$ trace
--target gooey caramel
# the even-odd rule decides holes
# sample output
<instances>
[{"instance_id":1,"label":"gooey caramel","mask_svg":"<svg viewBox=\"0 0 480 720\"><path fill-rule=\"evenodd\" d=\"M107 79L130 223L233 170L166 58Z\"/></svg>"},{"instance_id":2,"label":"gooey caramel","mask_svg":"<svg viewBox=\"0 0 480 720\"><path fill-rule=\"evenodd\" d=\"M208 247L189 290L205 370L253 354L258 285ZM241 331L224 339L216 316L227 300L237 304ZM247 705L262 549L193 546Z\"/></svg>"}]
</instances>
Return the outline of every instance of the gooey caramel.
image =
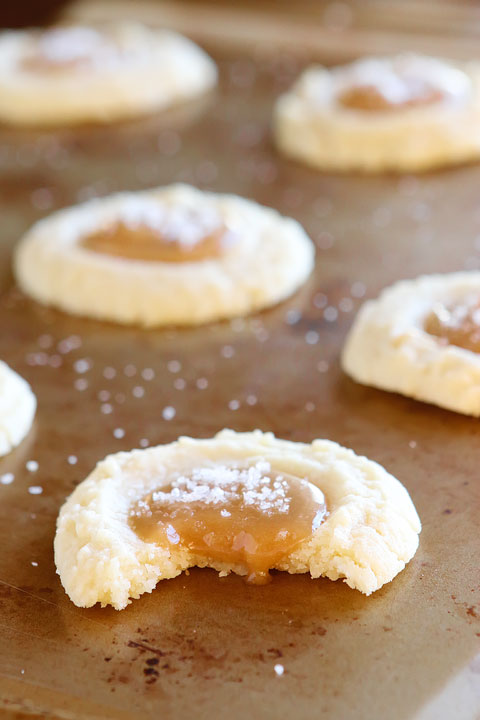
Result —
<instances>
[{"instance_id":1,"label":"gooey caramel","mask_svg":"<svg viewBox=\"0 0 480 720\"><path fill-rule=\"evenodd\" d=\"M186 476L178 477L142 499L132 507L129 517L130 526L142 540L164 546L183 546L200 559L215 563L237 566L245 569L249 583L264 584L270 580L269 570L280 563L318 528L327 514L324 495L316 486L304 479L284 473L275 472L268 462L258 462L247 469L222 466L195 469Z\"/></svg>"},{"instance_id":2,"label":"gooey caramel","mask_svg":"<svg viewBox=\"0 0 480 720\"><path fill-rule=\"evenodd\" d=\"M229 230L218 216L209 212L195 212L186 208L178 207L166 209L159 205L139 207L131 217L121 218L111 224L101 228L81 239L79 246L97 253L133 260L174 263L193 262L218 258L236 240L236 236Z\"/></svg>"},{"instance_id":3,"label":"gooey caramel","mask_svg":"<svg viewBox=\"0 0 480 720\"><path fill-rule=\"evenodd\" d=\"M225 229L220 229L211 233L192 245L183 244L177 240L170 240L157 231L147 226L139 226L133 229L120 222L108 228L89 235L81 242L81 246L94 252L127 259L157 262L169 262L173 263L198 261L217 258L222 254L225 244Z\"/></svg>"},{"instance_id":4,"label":"gooey caramel","mask_svg":"<svg viewBox=\"0 0 480 720\"><path fill-rule=\"evenodd\" d=\"M446 345L451 344L480 354L480 298L475 299L468 299L463 303L459 303L448 307L440 303L435 306L425 320L424 328L427 333L438 338L441 343Z\"/></svg>"},{"instance_id":5,"label":"gooey caramel","mask_svg":"<svg viewBox=\"0 0 480 720\"><path fill-rule=\"evenodd\" d=\"M120 56L120 49L107 34L98 31L92 28L77 26L51 28L34 36L31 49L23 58L21 62L22 68L27 71L41 74L67 70L79 70L99 65L105 65Z\"/></svg>"},{"instance_id":6,"label":"gooey caramel","mask_svg":"<svg viewBox=\"0 0 480 720\"><path fill-rule=\"evenodd\" d=\"M402 78L399 75L398 80L402 87L400 93L394 95L389 92L387 86L371 84L355 84L341 92L338 97L338 102L344 107L356 110L371 112L382 112L426 106L442 101L446 95L440 90L422 79Z\"/></svg>"}]
</instances>

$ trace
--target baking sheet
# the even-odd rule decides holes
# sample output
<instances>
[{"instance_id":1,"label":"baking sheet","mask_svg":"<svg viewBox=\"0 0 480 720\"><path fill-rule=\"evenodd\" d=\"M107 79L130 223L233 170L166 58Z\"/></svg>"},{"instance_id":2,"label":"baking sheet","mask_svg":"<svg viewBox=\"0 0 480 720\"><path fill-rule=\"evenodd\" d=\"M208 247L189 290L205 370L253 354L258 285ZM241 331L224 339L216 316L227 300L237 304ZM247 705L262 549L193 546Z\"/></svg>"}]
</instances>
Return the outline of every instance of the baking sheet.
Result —
<instances>
[{"instance_id":1,"label":"baking sheet","mask_svg":"<svg viewBox=\"0 0 480 720\"><path fill-rule=\"evenodd\" d=\"M478 421L355 384L341 373L338 362L342 341L361 302L394 280L428 272L480 267L479 165L414 177L370 177L319 174L277 156L271 145L269 126L273 98L291 82L301 67L293 56L231 56L211 50L220 64L221 86L217 94L164 115L123 124L53 131L0 130L1 288L0 355L31 382L40 403L34 428L22 445L0 462L0 477L12 472L14 481L0 486L0 709L57 718L202 718L239 717L409 720L414 717L473 718L479 707L480 599L479 571L480 454ZM222 428L271 430L281 437L301 441L326 436L380 462L408 487L423 522L420 549L408 568L369 599L340 583L276 573L271 585L252 588L236 577L219 578L212 570L198 570L166 582L119 613L110 608L78 609L67 598L55 573L52 546L56 515L66 496L107 453L175 440L182 433L206 438ZM34 220L59 207L116 190L143 188L178 180L251 197L300 220L318 245L314 276L293 299L257 316L195 329L146 331L73 318L30 302L15 290L8 266L14 244ZM176 409L172 421L162 419L163 407ZM281 677L273 669L277 663L285 668Z\"/></svg>"}]
</instances>

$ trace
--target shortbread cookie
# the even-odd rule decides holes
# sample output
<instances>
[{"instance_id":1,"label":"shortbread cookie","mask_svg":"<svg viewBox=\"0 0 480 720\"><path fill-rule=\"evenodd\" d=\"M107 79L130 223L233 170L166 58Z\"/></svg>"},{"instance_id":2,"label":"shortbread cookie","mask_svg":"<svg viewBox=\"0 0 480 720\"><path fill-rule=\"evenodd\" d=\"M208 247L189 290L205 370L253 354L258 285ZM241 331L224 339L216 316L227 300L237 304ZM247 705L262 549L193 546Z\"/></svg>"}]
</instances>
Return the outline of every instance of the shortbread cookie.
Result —
<instances>
[{"instance_id":1,"label":"shortbread cookie","mask_svg":"<svg viewBox=\"0 0 480 720\"><path fill-rule=\"evenodd\" d=\"M119 23L101 28L74 26L58 27L43 31L38 30L5 32L0 36L0 120L18 124L62 124L86 121L111 121L157 110L203 93L216 84L216 65L202 50L189 40L171 31L150 29L137 24Z\"/></svg>"},{"instance_id":2,"label":"shortbread cookie","mask_svg":"<svg viewBox=\"0 0 480 720\"><path fill-rule=\"evenodd\" d=\"M402 281L383 291L378 299L367 301L361 309L347 339L342 358L343 369L359 382L399 393L465 414L480 416L480 272L462 272L443 275L424 276L414 280Z\"/></svg>"},{"instance_id":3,"label":"shortbread cookie","mask_svg":"<svg viewBox=\"0 0 480 720\"><path fill-rule=\"evenodd\" d=\"M407 490L381 466L330 441L316 440L310 445L276 439L270 432L237 433L226 429L209 440L182 438L172 444L108 456L75 490L59 513L55 543L55 563L65 590L74 603L85 608L98 602L121 609L144 592L151 592L159 580L173 578L191 566L212 567L224 575L232 572L246 576L251 583L268 582L270 569L345 580L348 585L369 595L393 578L415 554L421 525Z\"/></svg>"},{"instance_id":4,"label":"shortbread cookie","mask_svg":"<svg viewBox=\"0 0 480 720\"><path fill-rule=\"evenodd\" d=\"M134 323L146 326L196 324L248 313L275 304L293 293L310 274L314 260L313 244L296 221L282 217L277 212L236 196L205 193L183 184L143 192L119 194L58 212L36 224L20 242L15 259L16 276L20 287L35 299L73 313L123 323Z\"/></svg>"},{"instance_id":5,"label":"shortbread cookie","mask_svg":"<svg viewBox=\"0 0 480 720\"><path fill-rule=\"evenodd\" d=\"M21 442L30 430L36 410L36 399L28 383L8 366L0 360L0 456L5 455Z\"/></svg>"},{"instance_id":6,"label":"shortbread cookie","mask_svg":"<svg viewBox=\"0 0 480 720\"><path fill-rule=\"evenodd\" d=\"M383 170L414 171L480 158L480 65L473 63L458 63L417 55L401 55L390 58L363 59L350 65L329 69L319 66L308 68L291 90L278 99L274 117L274 130L278 147L288 155L322 169L379 171Z\"/></svg>"}]
</instances>

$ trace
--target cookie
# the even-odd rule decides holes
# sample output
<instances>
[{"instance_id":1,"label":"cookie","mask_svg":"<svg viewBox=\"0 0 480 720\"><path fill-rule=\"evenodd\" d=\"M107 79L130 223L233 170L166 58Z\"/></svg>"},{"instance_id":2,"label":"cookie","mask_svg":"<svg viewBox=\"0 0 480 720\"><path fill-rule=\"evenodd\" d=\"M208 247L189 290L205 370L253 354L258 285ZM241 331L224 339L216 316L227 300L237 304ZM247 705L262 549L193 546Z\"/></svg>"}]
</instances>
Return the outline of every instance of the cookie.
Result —
<instances>
[{"instance_id":1,"label":"cookie","mask_svg":"<svg viewBox=\"0 0 480 720\"><path fill-rule=\"evenodd\" d=\"M295 292L312 271L314 260L314 245L297 222L280 216L277 212L236 196L206 193L185 185L175 185L142 192L118 194L58 212L36 224L19 243L14 262L17 281L22 290L40 302L54 306L71 313L117 322L147 326L197 324L250 313L277 303Z\"/></svg>"},{"instance_id":2,"label":"cookie","mask_svg":"<svg viewBox=\"0 0 480 720\"><path fill-rule=\"evenodd\" d=\"M315 66L306 70L291 90L278 99L274 115L274 133L278 147L285 154L318 168L327 170L398 171L415 171L468 161L480 157L480 65L473 63L455 63L435 58L417 55L401 55L392 57L363 59L352 64L331 69Z\"/></svg>"},{"instance_id":3,"label":"cookie","mask_svg":"<svg viewBox=\"0 0 480 720\"><path fill-rule=\"evenodd\" d=\"M52 125L96 121L107 122L155 111L206 92L216 84L217 73L215 64L202 50L189 40L171 31L152 29L134 23L118 23L102 27L60 26L43 31L29 30L4 32L0 37L0 120L19 125Z\"/></svg>"},{"instance_id":4,"label":"cookie","mask_svg":"<svg viewBox=\"0 0 480 720\"><path fill-rule=\"evenodd\" d=\"M28 383L5 363L0 360L0 456L7 454L23 440L30 430L36 410L36 399Z\"/></svg>"},{"instance_id":5,"label":"cookie","mask_svg":"<svg viewBox=\"0 0 480 720\"><path fill-rule=\"evenodd\" d=\"M342 356L342 364L345 372L358 382L399 393L464 414L480 416L480 272L460 272L451 274L426 276L400 282L384 290L377 300L368 300L360 310L347 339Z\"/></svg>"},{"instance_id":6,"label":"cookie","mask_svg":"<svg viewBox=\"0 0 480 720\"><path fill-rule=\"evenodd\" d=\"M172 444L108 456L75 490L60 510L55 541L55 562L62 584L73 603L84 608L99 603L121 609L144 593L152 591L160 579L173 578L191 566L212 567L222 575L234 572L260 584L269 580L268 571L273 568L291 573L310 573L313 578L344 579L349 586L369 595L391 580L415 554L421 527L415 508L405 488L381 466L330 441L316 439L311 445L276 439L270 432L238 433L226 429L207 441L184 437Z\"/></svg>"}]
</instances>

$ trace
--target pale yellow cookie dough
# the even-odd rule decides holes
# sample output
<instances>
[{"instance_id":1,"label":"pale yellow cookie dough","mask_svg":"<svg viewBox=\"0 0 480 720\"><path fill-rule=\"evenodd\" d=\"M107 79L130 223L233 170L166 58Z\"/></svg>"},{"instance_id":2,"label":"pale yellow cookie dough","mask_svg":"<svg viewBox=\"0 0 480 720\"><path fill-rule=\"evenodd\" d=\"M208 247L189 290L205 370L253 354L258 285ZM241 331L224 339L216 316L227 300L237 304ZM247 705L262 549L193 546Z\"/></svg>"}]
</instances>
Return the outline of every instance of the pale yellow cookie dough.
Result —
<instances>
[{"instance_id":1,"label":"pale yellow cookie dough","mask_svg":"<svg viewBox=\"0 0 480 720\"><path fill-rule=\"evenodd\" d=\"M312 270L314 262L314 246L300 225L292 219L282 217L278 212L237 196L207 193L185 185L175 185L142 192L119 194L60 211L34 225L18 245L14 260L16 278L21 289L38 301L72 313L120 323L139 324L144 326L197 324L250 313L275 304L289 296L303 284ZM158 220L165 233L174 232L188 244L197 230L188 218L199 216L200 229L208 225L217 216L235 239L219 257L193 262L163 262L132 260L99 253L81 246L82 238L121 219L134 227L137 222L156 222L158 212L167 218Z\"/></svg>"},{"instance_id":2,"label":"pale yellow cookie dough","mask_svg":"<svg viewBox=\"0 0 480 720\"><path fill-rule=\"evenodd\" d=\"M359 382L408 396L468 415L480 416L480 355L468 349L443 342L425 330L425 321L436 307L445 308L480 298L480 272L460 272L450 274L426 276L399 282L383 291L377 299L367 301L360 310L345 344L342 356L342 364L346 373Z\"/></svg>"},{"instance_id":3,"label":"pale yellow cookie dough","mask_svg":"<svg viewBox=\"0 0 480 720\"><path fill-rule=\"evenodd\" d=\"M166 484L172 473L189 473L192 469L227 464L235 461L241 464L268 461L275 470L305 478L324 493L328 515L310 537L276 567L290 573L310 573L313 578L325 576L333 580L342 578L350 586L368 595L392 579L416 553L421 526L413 504L405 488L381 466L330 441L316 440L310 445L276 439L271 433L240 433L224 430L211 439L199 440L183 437L172 444L108 456L75 490L60 511L55 542L55 562L63 585L71 600L79 606L88 607L98 602L120 609L145 592L151 592L159 580L174 577L193 565L213 567L223 574L230 571L245 575L245 569L210 562L208 557L195 557L187 548L176 545L169 548L142 541L128 523L131 506L148 493Z\"/></svg>"},{"instance_id":4,"label":"pale yellow cookie dough","mask_svg":"<svg viewBox=\"0 0 480 720\"><path fill-rule=\"evenodd\" d=\"M30 430L36 410L36 398L27 382L2 361L0 361L0 456L7 454L23 440Z\"/></svg>"},{"instance_id":5,"label":"pale yellow cookie dough","mask_svg":"<svg viewBox=\"0 0 480 720\"><path fill-rule=\"evenodd\" d=\"M21 125L43 125L76 123L86 121L112 121L154 111L203 93L215 86L217 75L215 64L203 51L188 39L168 30L159 30L132 23L118 23L100 28L76 26L55 28L45 31L10 31L0 34L0 120ZM40 52L45 67L37 68L31 59Z\"/></svg>"},{"instance_id":6,"label":"pale yellow cookie dough","mask_svg":"<svg viewBox=\"0 0 480 720\"><path fill-rule=\"evenodd\" d=\"M360 60L352 64L331 69L319 66L311 67L304 72L291 90L278 99L274 114L274 133L277 145L283 153L318 168L327 170L400 171L416 171L480 158L480 66L476 63L456 63L419 55L401 55L388 58L371 58ZM339 100L344 92L357 84L376 88L394 104L401 103L408 89L396 74L399 68L414 80L418 77L428 80L443 94L443 98L431 103L378 111L354 109L343 105Z\"/></svg>"}]
</instances>

